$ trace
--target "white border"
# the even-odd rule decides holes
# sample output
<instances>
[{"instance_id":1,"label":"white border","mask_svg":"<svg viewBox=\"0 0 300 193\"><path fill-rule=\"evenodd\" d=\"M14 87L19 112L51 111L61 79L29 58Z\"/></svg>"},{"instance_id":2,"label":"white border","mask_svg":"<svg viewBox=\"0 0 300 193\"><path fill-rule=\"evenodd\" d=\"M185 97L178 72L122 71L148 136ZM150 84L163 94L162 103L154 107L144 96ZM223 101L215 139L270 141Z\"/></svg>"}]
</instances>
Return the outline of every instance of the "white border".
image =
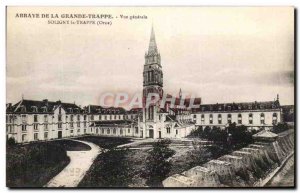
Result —
<instances>
[{"instance_id":1,"label":"white border","mask_svg":"<svg viewBox=\"0 0 300 193\"><path fill-rule=\"evenodd\" d=\"M1 17L0 24L0 59L1 63L0 78L0 87L1 85L0 100L1 108L0 115L1 133L0 131L1 139L1 146L0 151L1 159L0 166L1 164L0 176L1 192L16 191L7 189L4 181L6 180L5 173L6 170L5 165L6 154L5 149L5 134L6 130L5 123L5 113L6 95L5 88L6 83L5 79L6 75L5 46L5 29L6 31L5 25L6 21L5 14L6 6L76 6L294 6L299 9L300 1L298 0L272 0L274 1L265 0L238 1L230 0L205 0L201 1L191 0L146 0L142 1L134 0L125 0L121 1L115 0L104 0L100 1L92 0L46 0L42 1L34 0L2 0L0 3L0 13ZM196 190L203 192L219 191L218 189L210 190L204 190ZM240 189L236 190L228 189L230 190L222 190L223 192L240 191ZM124 190L127 191L135 191L144 192L150 190L134 190ZM272 189L259 190L262 192L275 191ZM33 192L37 190L22 190L28 192ZM80 192L86 192L92 190L80 190ZM253 191L252 189L243 190L247 192ZM167 190L170 191L187 191L185 190ZM297 174L297 183L299 186L299 178ZM54 191L52 190L43 190L39 189L38 191ZM299 57L299 48L296 53ZM96 189L93 191L101 191L103 190ZM297 152L299 155L299 148L297 148ZM298 112L297 121L300 114ZM164 190L156 190L150 191L162 191ZM287 191L283 189L278 191ZM194 189L189 191L195 191ZM77 190L72 190L73 191L79 191ZM125 191L123 190L117 190L120 191ZM299 91L298 83L297 85Z\"/></svg>"}]
</instances>

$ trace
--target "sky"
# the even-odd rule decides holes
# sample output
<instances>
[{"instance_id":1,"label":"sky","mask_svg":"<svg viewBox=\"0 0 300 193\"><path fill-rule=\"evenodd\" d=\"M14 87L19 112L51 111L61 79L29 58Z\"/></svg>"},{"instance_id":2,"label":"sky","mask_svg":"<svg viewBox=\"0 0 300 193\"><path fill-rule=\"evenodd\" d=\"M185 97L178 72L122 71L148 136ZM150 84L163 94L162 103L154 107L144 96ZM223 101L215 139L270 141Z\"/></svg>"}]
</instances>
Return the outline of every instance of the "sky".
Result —
<instances>
[{"instance_id":1,"label":"sky","mask_svg":"<svg viewBox=\"0 0 300 193\"><path fill-rule=\"evenodd\" d=\"M161 63L164 75L164 93L177 94L181 88L184 93L192 94L202 98L202 103L220 103L266 101L273 101L278 93L282 105L294 104L294 11L292 7L142 7L71 7L9 7L7 11L7 39L6 84L7 103L17 103L21 98L39 100L48 99L54 101L60 100L81 105L98 104L100 95L107 92L126 92L131 95L142 92L144 56L149 44L151 28L153 24L158 48L161 55ZM112 21L112 25L76 25L48 24L48 20L55 19L37 18L16 18L16 13L33 13L44 14L48 13L65 14L112 14L114 19L105 21ZM119 15L138 16L147 16L147 19L121 19Z\"/></svg>"}]
</instances>

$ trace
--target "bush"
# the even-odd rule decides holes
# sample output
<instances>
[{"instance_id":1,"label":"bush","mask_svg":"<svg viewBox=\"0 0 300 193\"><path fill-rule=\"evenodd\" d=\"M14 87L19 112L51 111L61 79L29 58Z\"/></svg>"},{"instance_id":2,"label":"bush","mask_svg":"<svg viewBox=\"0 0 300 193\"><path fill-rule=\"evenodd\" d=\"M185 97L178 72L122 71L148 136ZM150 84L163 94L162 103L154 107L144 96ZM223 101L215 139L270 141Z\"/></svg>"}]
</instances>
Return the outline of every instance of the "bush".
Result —
<instances>
[{"instance_id":1,"label":"bush","mask_svg":"<svg viewBox=\"0 0 300 193\"><path fill-rule=\"evenodd\" d=\"M285 131L289 129L288 125L286 124L288 123L278 123L276 126L275 124L271 130L273 132L277 134L278 133L284 132Z\"/></svg>"},{"instance_id":2,"label":"bush","mask_svg":"<svg viewBox=\"0 0 300 193\"><path fill-rule=\"evenodd\" d=\"M11 137L7 139L7 146L11 147L16 145L16 142L14 138Z\"/></svg>"},{"instance_id":3,"label":"bush","mask_svg":"<svg viewBox=\"0 0 300 193\"><path fill-rule=\"evenodd\" d=\"M154 187L158 187L162 186L162 181L166 178L169 173L171 169L172 165L169 158L173 156L175 153L175 151L169 148L170 140L159 140L159 141L153 144L153 148L148 154L146 165L145 177L147 180L147 185Z\"/></svg>"}]
</instances>

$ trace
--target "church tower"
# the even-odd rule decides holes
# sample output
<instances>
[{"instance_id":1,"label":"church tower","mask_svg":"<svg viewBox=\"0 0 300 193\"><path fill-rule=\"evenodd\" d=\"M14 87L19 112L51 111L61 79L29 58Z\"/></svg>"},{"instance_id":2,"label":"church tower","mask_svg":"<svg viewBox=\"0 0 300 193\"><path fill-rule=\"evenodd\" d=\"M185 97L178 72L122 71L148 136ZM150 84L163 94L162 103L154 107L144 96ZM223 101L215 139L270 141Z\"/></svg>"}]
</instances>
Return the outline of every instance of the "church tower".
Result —
<instances>
[{"instance_id":1,"label":"church tower","mask_svg":"<svg viewBox=\"0 0 300 193\"><path fill-rule=\"evenodd\" d=\"M146 100L149 93L154 93L159 95L160 99L162 99L163 93L163 75L162 70L160 53L158 51L156 43L154 30L152 25L152 27L149 46L148 48L148 52L145 53L145 61L143 75L143 121L146 126L146 123L152 124L153 122L154 126L156 122L159 121L159 116L158 114L160 110L159 106L160 102L157 102L157 104L150 105L149 107L146 107ZM147 125L150 126L150 130L148 129L144 129L144 133L145 133L144 137L148 137L153 138L155 137L155 129L153 125L151 131L151 125Z\"/></svg>"}]
</instances>

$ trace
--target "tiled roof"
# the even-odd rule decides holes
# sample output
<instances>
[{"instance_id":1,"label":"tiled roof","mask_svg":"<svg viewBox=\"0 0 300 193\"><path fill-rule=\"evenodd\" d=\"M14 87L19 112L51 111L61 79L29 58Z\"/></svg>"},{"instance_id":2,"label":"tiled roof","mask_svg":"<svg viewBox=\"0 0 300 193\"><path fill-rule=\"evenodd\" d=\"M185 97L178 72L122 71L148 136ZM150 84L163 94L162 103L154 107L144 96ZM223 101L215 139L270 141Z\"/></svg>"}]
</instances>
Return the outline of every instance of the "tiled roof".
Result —
<instances>
[{"instance_id":1,"label":"tiled roof","mask_svg":"<svg viewBox=\"0 0 300 193\"><path fill-rule=\"evenodd\" d=\"M253 135L254 138L274 138L278 137L278 135L272 132L265 130L263 130L258 133Z\"/></svg>"},{"instance_id":2,"label":"tiled roof","mask_svg":"<svg viewBox=\"0 0 300 193\"><path fill-rule=\"evenodd\" d=\"M186 107L189 107L191 102L192 103L194 104L192 105L200 105L201 103L201 98L185 98L184 101L183 105ZM177 97L175 99L175 104L173 105L180 105L181 99ZM174 97L173 96L169 94L168 93L166 99L167 97L168 101L165 103L169 103L170 104L171 102L169 100L172 100L170 99Z\"/></svg>"},{"instance_id":3,"label":"tiled roof","mask_svg":"<svg viewBox=\"0 0 300 193\"><path fill-rule=\"evenodd\" d=\"M78 106L76 104L70 103L64 103L60 101L52 102L53 101L44 100L40 101L32 100L22 100L15 104L7 108L7 113L25 113L42 114L46 114L53 113L56 108L60 106L61 107L67 112L65 113L81 113L82 111L82 109Z\"/></svg>"},{"instance_id":4,"label":"tiled roof","mask_svg":"<svg viewBox=\"0 0 300 193\"><path fill-rule=\"evenodd\" d=\"M89 105L83 108L90 114L125 114L126 112L127 111L123 108L119 107L105 107L94 105Z\"/></svg>"},{"instance_id":5,"label":"tiled roof","mask_svg":"<svg viewBox=\"0 0 300 193\"><path fill-rule=\"evenodd\" d=\"M252 110L257 110L272 109L276 109L280 108L280 106L279 101L272 101L262 102L258 102L254 101L256 102L242 103L235 103L211 104L206 104L200 105L199 111L201 112L210 111L231 111Z\"/></svg>"},{"instance_id":6,"label":"tiled roof","mask_svg":"<svg viewBox=\"0 0 300 193\"><path fill-rule=\"evenodd\" d=\"M127 110L127 114L137 114L142 113L142 108L133 108L128 111Z\"/></svg>"},{"instance_id":7,"label":"tiled roof","mask_svg":"<svg viewBox=\"0 0 300 193\"><path fill-rule=\"evenodd\" d=\"M126 126L131 124L132 122L133 121L125 120L106 120L104 121L95 121L94 124L93 122L91 126L97 126L95 127L100 126Z\"/></svg>"}]
</instances>

